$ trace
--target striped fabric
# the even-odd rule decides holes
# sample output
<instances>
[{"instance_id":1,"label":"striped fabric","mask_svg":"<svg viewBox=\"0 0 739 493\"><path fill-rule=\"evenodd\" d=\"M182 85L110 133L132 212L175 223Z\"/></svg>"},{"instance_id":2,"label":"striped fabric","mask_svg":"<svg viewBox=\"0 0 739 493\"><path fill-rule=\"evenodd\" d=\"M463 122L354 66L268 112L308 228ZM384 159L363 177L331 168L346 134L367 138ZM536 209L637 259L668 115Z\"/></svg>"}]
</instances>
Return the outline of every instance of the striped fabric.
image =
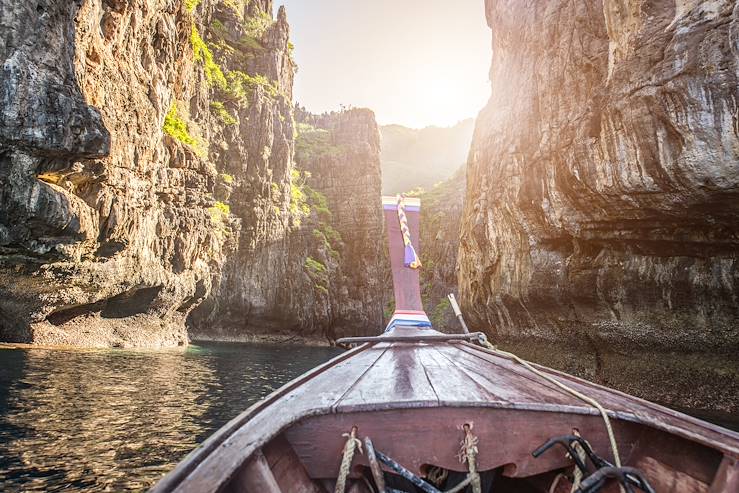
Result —
<instances>
[{"instance_id":1,"label":"striped fabric","mask_svg":"<svg viewBox=\"0 0 739 493\"><path fill-rule=\"evenodd\" d=\"M397 326L423 327L432 327L431 323L424 311L404 310L396 310L384 332L387 332L393 329Z\"/></svg>"},{"instance_id":2,"label":"striped fabric","mask_svg":"<svg viewBox=\"0 0 739 493\"><path fill-rule=\"evenodd\" d=\"M421 203L419 198L408 197L404 197L404 203L406 212L419 212ZM383 202L383 210L397 210L398 202L397 196L383 196L382 200Z\"/></svg>"}]
</instances>

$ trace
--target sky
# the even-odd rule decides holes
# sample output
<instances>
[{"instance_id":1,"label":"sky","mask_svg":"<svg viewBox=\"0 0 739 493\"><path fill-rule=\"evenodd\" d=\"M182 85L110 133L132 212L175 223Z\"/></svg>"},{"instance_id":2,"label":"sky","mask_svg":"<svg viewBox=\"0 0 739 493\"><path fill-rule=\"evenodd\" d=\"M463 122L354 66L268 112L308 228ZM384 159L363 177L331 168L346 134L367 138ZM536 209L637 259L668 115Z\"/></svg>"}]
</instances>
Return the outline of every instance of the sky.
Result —
<instances>
[{"instance_id":1,"label":"sky","mask_svg":"<svg viewBox=\"0 0 739 493\"><path fill-rule=\"evenodd\" d=\"M294 91L296 101L314 113L339 109L341 105L372 108L381 125L394 123L416 128L428 126L451 126L463 119L476 116L491 95L488 74L491 57L491 33L485 22L484 0L275 0L275 6L286 5L298 69Z\"/></svg>"}]
</instances>

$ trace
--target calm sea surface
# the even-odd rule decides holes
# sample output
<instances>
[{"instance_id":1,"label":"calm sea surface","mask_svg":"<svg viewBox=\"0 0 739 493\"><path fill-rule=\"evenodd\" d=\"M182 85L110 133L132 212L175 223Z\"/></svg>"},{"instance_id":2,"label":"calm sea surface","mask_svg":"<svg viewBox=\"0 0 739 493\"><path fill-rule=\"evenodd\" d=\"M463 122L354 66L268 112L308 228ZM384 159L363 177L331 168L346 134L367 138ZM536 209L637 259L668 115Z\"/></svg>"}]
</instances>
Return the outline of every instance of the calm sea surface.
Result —
<instances>
[{"instance_id":1,"label":"calm sea surface","mask_svg":"<svg viewBox=\"0 0 739 493\"><path fill-rule=\"evenodd\" d=\"M293 378L342 352L332 348L245 344L208 344L194 345L179 351L133 351L109 350L89 351L0 349L0 491L140 491L149 487L211 433L250 405Z\"/></svg>"}]
</instances>

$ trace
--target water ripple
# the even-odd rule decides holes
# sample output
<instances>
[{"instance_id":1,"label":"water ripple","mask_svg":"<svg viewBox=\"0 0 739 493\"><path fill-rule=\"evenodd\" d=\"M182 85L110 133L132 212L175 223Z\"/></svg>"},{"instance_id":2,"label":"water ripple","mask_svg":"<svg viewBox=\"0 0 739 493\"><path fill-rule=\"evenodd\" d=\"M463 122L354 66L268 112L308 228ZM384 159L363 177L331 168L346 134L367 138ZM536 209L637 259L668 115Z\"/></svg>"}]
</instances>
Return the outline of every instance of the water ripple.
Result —
<instances>
[{"instance_id":1,"label":"water ripple","mask_svg":"<svg viewBox=\"0 0 739 493\"><path fill-rule=\"evenodd\" d=\"M211 433L251 404L286 382L338 353L333 349L240 344L209 344L171 352L102 351L0 350L0 491L139 491L149 487Z\"/></svg>"}]
</instances>

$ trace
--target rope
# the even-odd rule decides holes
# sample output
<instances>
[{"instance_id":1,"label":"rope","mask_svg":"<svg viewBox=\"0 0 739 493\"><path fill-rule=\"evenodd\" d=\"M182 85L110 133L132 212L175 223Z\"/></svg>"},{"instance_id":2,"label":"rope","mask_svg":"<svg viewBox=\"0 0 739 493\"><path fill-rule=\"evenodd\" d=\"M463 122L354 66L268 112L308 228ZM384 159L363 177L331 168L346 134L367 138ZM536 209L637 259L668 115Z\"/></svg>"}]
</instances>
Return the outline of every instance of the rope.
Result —
<instances>
[{"instance_id":1,"label":"rope","mask_svg":"<svg viewBox=\"0 0 739 493\"><path fill-rule=\"evenodd\" d=\"M558 485L559 487L559 482L564 478L566 478L564 474L560 473L559 472L551 484L549 488L548 493L555 493L557 490Z\"/></svg>"},{"instance_id":2,"label":"rope","mask_svg":"<svg viewBox=\"0 0 739 493\"><path fill-rule=\"evenodd\" d=\"M362 445L360 440L356 438L357 428L355 425L351 430L351 434L342 434L343 437L348 437L344 447L343 454L338 477L335 488L335 493L345 493L346 487L346 481L349 475L355 451L357 448L362 454Z\"/></svg>"},{"instance_id":3,"label":"rope","mask_svg":"<svg viewBox=\"0 0 739 493\"><path fill-rule=\"evenodd\" d=\"M579 488L583 478L583 473L578 466L574 466L573 471L572 485L571 488L570 493L576 493ZM571 444L581 462L586 464L587 454L584 448L580 444L579 442L573 441ZM561 480L567 477L563 474L559 473L552 482L549 489L549 493L553 493L556 492ZM573 429L572 435L580 437L580 435L577 429ZM569 453L565 455L569 457Z\"/></svg>"},{"instance_id":4,"label":"rope","mask_svg":"<svg viewBox=\"0 0 739 493\"><path fill-rule=\"evenodd\" d=\"M513 360L527 368L532 372L579 399L594 407L600 412L607 432L616 468L621 466L621 461L614 433L607 413L603 406L594 399L572 388L540 371L524 360L512 353L500 350L494 346L485 338L481 338L481 343L484 347L483 349L495 354L503 356Z\"/></svg>"},{"instance_id":5,"label":"rope","mask_svg":"<svg viewBox=\"0 0 739 493\"><path fill-rule=\"evenodd\" d=\"M426 480L432 483L438 488L440 488L448 476L448 470L435 466L431 466L431 467L426 475Z\"/></svg>"},{"instance_id":6,"label":"rope","mask_svg":"<svg viewBox=\"0 0 739 493\"><path fill-rule=\"evenodd\" d=\"M397 195L397 211L404 247L404 265L413 269L419 269L422 265L420 260L418 257L412 244L410 232L405 211L405 203L403 195Z\"/></svg>"},{"instance_id":7,"label":"rope","mask_svg":"<svg viewBox=\"0 0 739 493\"><path fill-rule=\"evenodd\" d=\"M481 484L479 475L477 471L476 457L478 453L478 438L473 435L469 424L464 424L464 428L465 436L461 444L461 447L459 455L460 462L467 462L469 471L469 477L473 492L474 493L481 493Z\"/></svg>"},{"instance_id":8,"label":"rope","mask_svg":"<svg viewBox=\"0 0 739 493\"><path fill-rule=\"evenodd\" d=\"M579 467L575 466L573 472L573 482L572 487L570 493L575 493L579 488L583 478L583 473ZM580 460L581 460L584 464L587 458L587 455L584 449L579 442L572 442L572 446ZM572 433L579 436L576 430Z\"/></svg>"}]
</instances>

